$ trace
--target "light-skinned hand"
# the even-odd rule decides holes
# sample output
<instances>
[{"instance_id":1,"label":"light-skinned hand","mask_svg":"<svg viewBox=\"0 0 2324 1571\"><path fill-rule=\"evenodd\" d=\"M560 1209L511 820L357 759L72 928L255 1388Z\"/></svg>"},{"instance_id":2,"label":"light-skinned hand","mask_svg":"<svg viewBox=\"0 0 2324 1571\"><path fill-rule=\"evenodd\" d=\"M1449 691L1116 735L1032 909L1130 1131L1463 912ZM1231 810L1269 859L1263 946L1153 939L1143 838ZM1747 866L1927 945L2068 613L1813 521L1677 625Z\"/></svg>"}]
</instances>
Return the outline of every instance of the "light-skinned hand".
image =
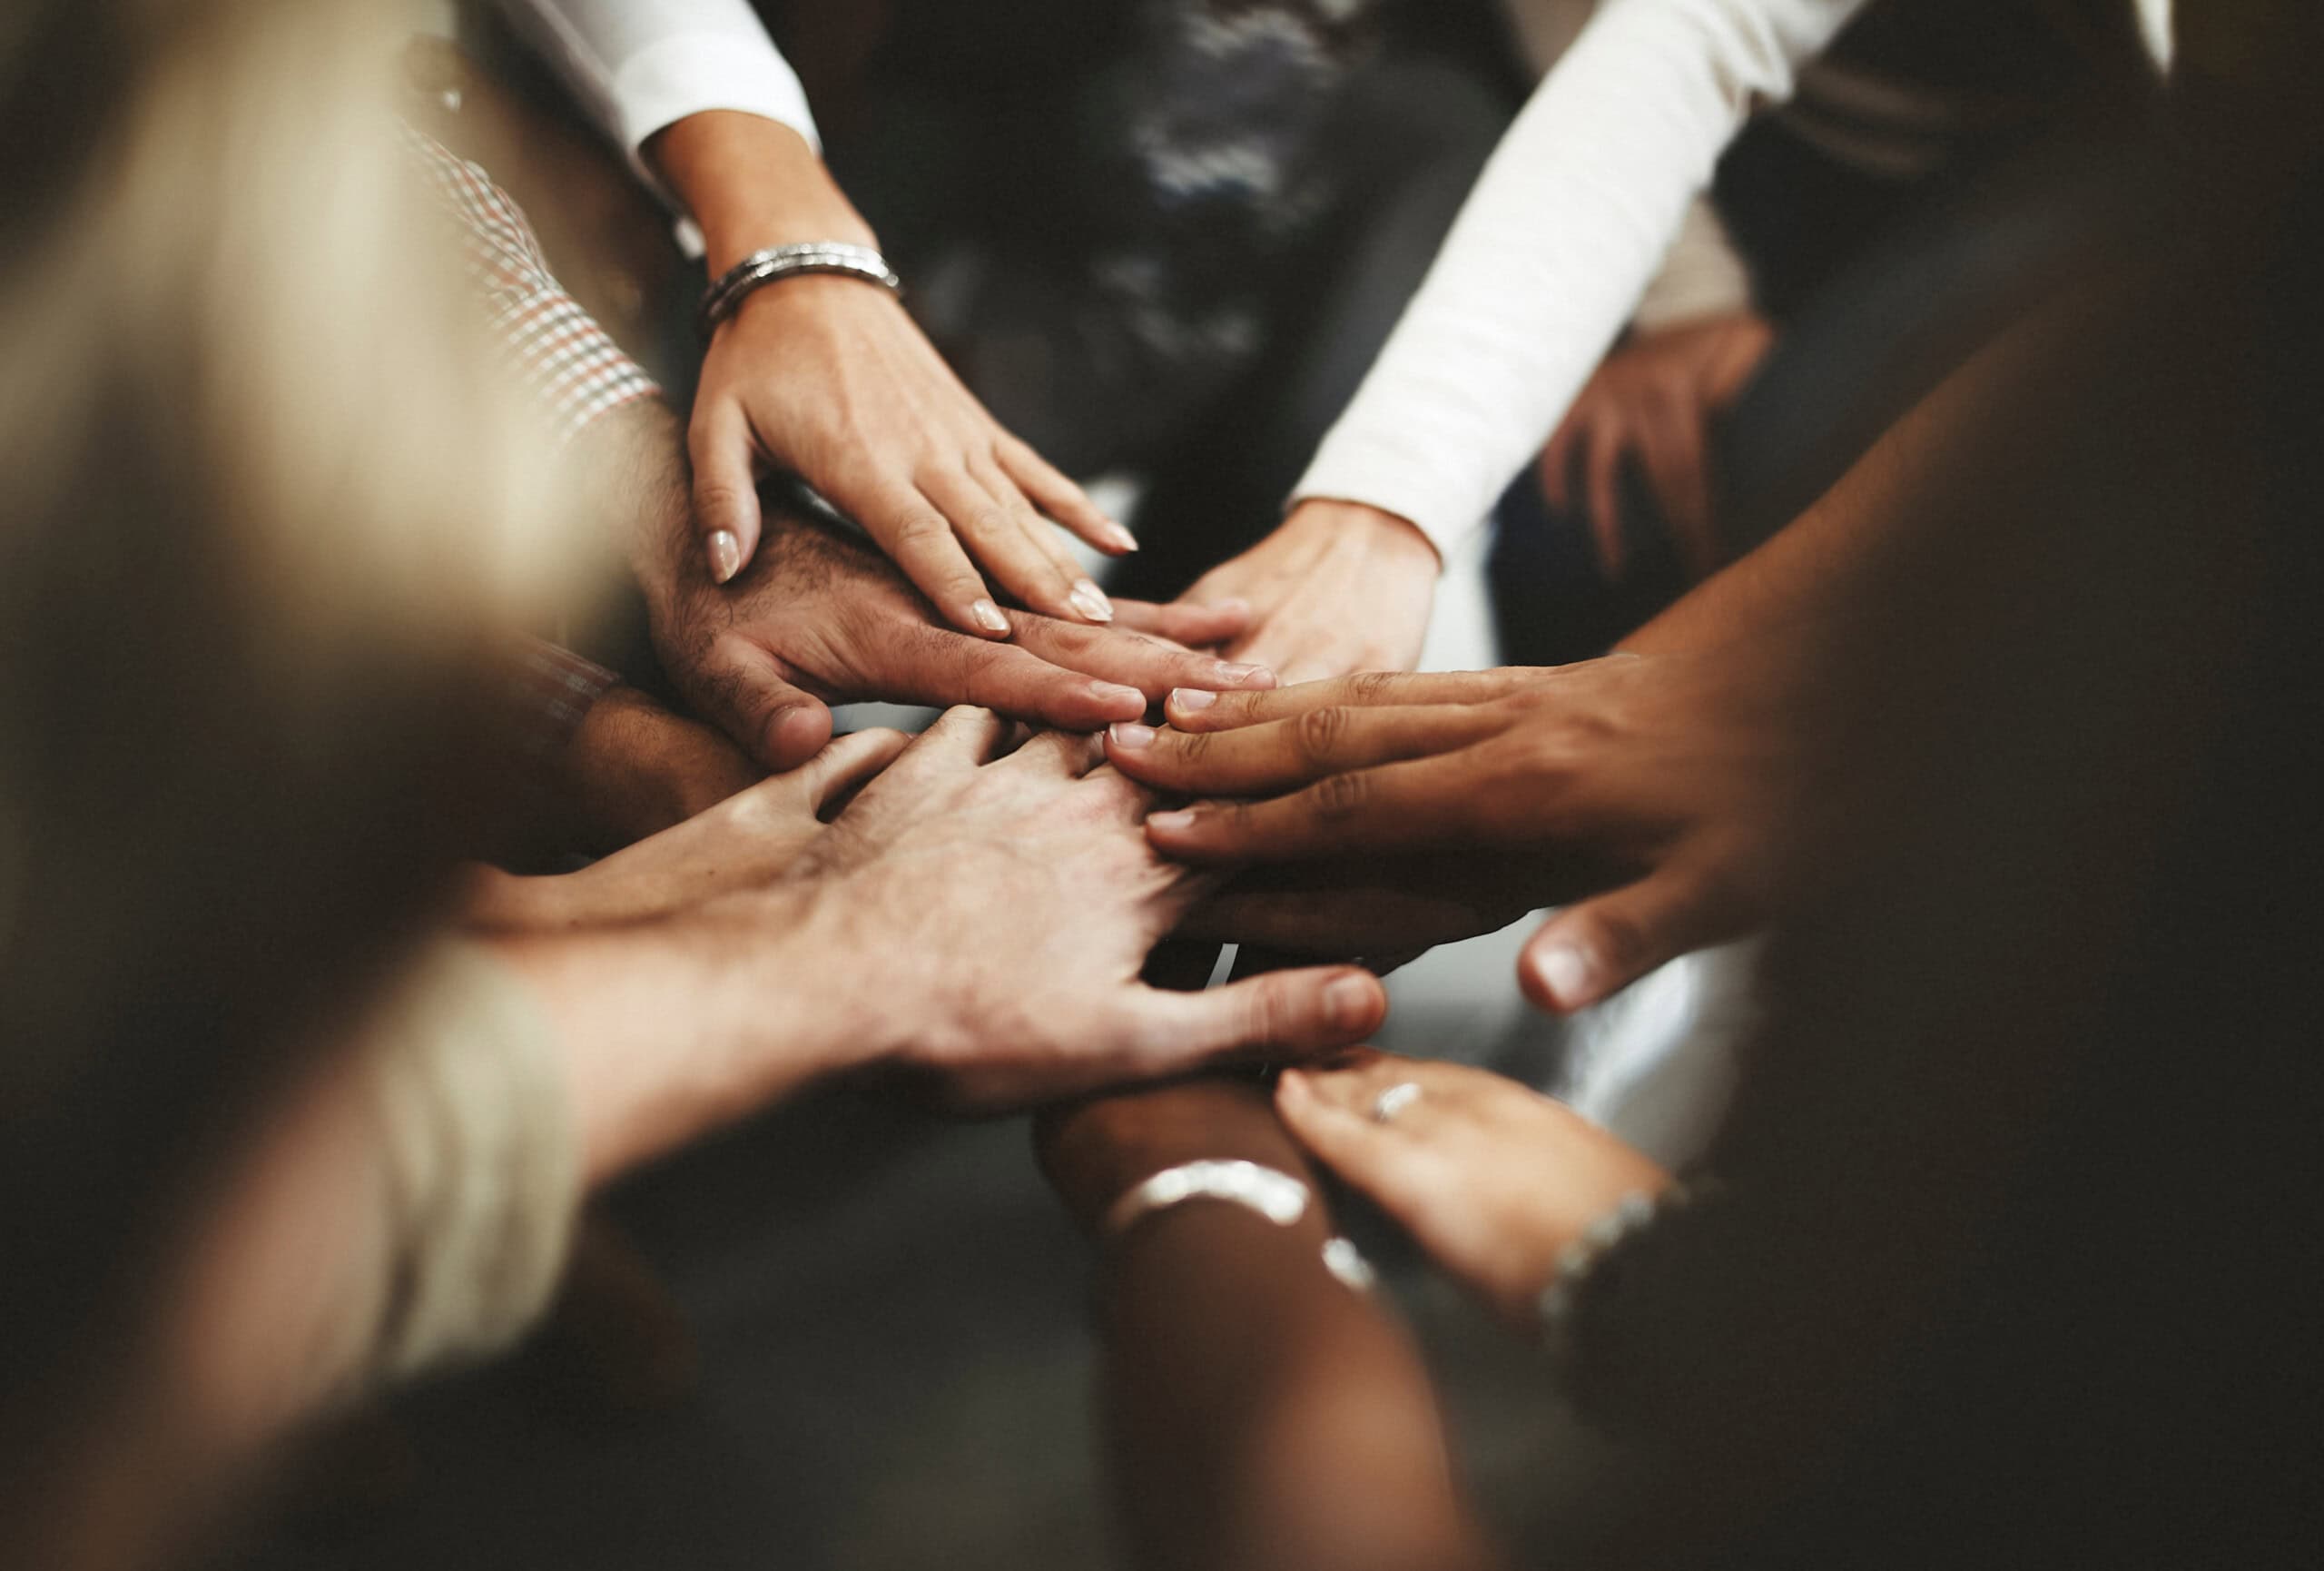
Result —
<instances>
[{"instance_id":1,"label":"light-skinned hand","mask_svg":"<svg viewBox=\"0 0 2324 1571\"><path fill-rule=\"evenodd\" d=\"M1263 667L1194 651L1230 638L1248 619L1243 608L1120 604L1115 627L1096 627L1021 611L1008 612L1012 639L998 644L949 628L891 562L835 529L784 512L774 512L758 558L744 576L724 587L714 584L695 552L668 546L640 568L663 667L693 708L734 737L770 770L793 766L818 752L832 734L829 704L864 699L931 705L979 704L1034 723L1086 732L1138 716L1175 687L1224 689L1271 686L1275 677Z\"/></svg>"},{"instance_id":2,"label":"light-skinned hand","mask_svg":"<svg viewBox=\"0 0 2324 1571\"><path fill-rule=\"evenodd\" d=\"M1213 606L1237 601L1250 608L1250 625L1226 647L1230 658L1265 665L1289 684L1368 670L1408 671L1419 659L1430 618L1441 565L1435 548L1415 525L1380 509L1348 501L1303 501L1265 540L1202 576L1180 598L1180 605Z\"/></svg>"},{"instance_id":3,"label":"light-skinned hand","mask_svg":"<svg viewBox=\"0 0 2324 1571\"><path fill-rule=\"evenodd\" d=\"M1529 1333L1539 1328L1538 1299L1555 1276L1560 1253L1631 1194L1659 1194L1671 1176L1641 1153L1564 1105L1488 1071L1438 1062L1403 1058L1363 1049L1310 1066L1287 1069L1278 1077L1275 1105L1285 1126L1313 1156L1401 1223L1434 1260L1512 1326ZM1374 1116L1383 1092L1406 1083L1418 1089L1385 1123Z\"/></svg>"}]
</instances>

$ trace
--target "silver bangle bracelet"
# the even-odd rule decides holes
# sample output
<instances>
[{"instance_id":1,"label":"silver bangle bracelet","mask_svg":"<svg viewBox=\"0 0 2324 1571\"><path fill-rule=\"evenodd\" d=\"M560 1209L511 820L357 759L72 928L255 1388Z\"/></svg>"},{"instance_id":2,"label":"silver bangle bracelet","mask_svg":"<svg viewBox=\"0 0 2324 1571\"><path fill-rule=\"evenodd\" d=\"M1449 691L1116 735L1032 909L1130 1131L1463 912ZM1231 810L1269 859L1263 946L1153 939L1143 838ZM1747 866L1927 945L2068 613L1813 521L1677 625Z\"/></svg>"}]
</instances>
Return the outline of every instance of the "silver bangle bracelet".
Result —
<instances>
[{"instance_id":1,"label":"silver bangle bracelet","mask_svg":"<svg viewBox=\"0 0 2324 1571\"><path fill-rule=\"evenodd\" d=\"M738 262L707 289L698 313L698 326L703 338L709 339L753 291L779 279L800 274L841 274L864 279L901 294L901 281L879 252L872 248L842 242L803 242L755 252Z\"/></svg>"},{"instance_id":2,"label":"silver bangle bracelet","mask_svg":"<svg viewBox=\"0 0 2324 1571\"><path fill-rule=\"evenodd\" d=\"M1311 1195L1307 1185L1286 1173L1251 1161L1206 1160L1187 1162L1157 1172L1125 1192L1108 1210L1101 1228L1102 1237L1114 1240L1147 1217L1193 1200L1208 1199L1237 1204L1280 1226L1292 1226L1305 1214Z\"/></svg>"},{"instance_id":3,"label":"silver bangle bracelet","mask_svg":"<svg viewBox=\"0 0 2324 1571\"><path fill-rule=\"evenodd\" d=\"M1099 1231L1106 1240L1117 1239L1144 1220L1192 1200L1215 1200L1239 1205L1279 1226L1289 1227L1303 1218L1312 1196L1307 1184L1280 1171L1246 1161L1202 1160L1157 1171L1125 1193L1108 1210ZM1354 1244L1344 1237L1334 1236L1324 1242L1320 1258L1326 1271L1354 1292L1370 1293L1377 1281L1374 1271Z\"/></svg>"}]
</instances>

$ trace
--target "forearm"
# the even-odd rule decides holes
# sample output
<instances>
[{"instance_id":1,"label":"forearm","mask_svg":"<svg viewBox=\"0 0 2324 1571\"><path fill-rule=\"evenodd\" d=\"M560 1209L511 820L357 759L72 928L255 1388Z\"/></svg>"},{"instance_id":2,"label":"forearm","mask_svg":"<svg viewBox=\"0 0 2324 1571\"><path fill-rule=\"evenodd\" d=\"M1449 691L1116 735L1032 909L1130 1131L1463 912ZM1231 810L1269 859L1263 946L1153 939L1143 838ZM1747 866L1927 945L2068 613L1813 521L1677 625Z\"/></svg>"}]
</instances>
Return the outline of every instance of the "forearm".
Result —
<instances>
[{"instance_id":1,"label":"forearm","mask_svg":"<svg viewBox=\"0 0 2324 1571\"><path fill-rule=\"evenodd\" d=\"M1321 1260L1331 1222L1318 1203L1286 1228L1229 1203L1184 1203L1107 1242L1098 1310L1107 1349L1103 1379L1115 1484L1137 1561L1151 1567L1442 1571L1495 1563L1457 1494L1429 1381L1410 1342L1378 1306L1333 1277ZM1247 1160L1313 1181L1307 1165L1257 1087L1214 1079L1099 1099L1044 1121L1042 1160L1068 1206L1094 1231L1118 1194L1161 1169L1196 1159Z\"/></svg>"},{"instance_id":2,"label":"forearm","mask_svg":"<svg viewBox=\"0 0 2324 1571\"><path fill-rule=\"evenodd\" d=\"M579 1141L583 1185L593 1187L771 1104L818 1077L859 1061L869 1043L842 1018L848 985L835 981L850 961L842 940L830 933L825 904L811 895L783 892L748 898L792 905L776 923L729 928L714 907L698 918L591 931L511 935L491 941L490 951L527 983L551 1023ZM779 1012L765 1009L764 969L800 978Z\"/></svg>"},{"instance_id":3,"label":"forearm","mask_svg":"<svg viewBox=\"0 0 2324 1571\"><path fill-rule=\"evenodd\" d=\"M2054 576L2080 523L2069 509L2024 506L2004 483L1980 489L1972 478L1993 472L1994 450L2024 443L2030 423L2047 415L2028 408L2027 389L2059 385L2078 341L2108 313L2104 290L2097 301L2057 305L2024 318L1969 360L1876 442L1835 487L1793 523L1685 597L1619 646L1641 654L1709 650L1738 638L1777 635L1807 647L1828 637L1856 648L1866 638L1892 647L1907 626L1918 636L1972 636L1998 608L2061 588ZM1984 506L1947 505L1952 499L1983 494Z\"/></svg>"},{"instance_id":4,"label":"forearm","mask_svg":"<svg viewBox=\"0 0 2324 1571\"><path fill-rule=\"evenodd\" d=\"M683 200L704 234L707 271L714 279L754 250L808 241L838 241L876 246L876 236L837 185L815 149L797 131L774 120L750 114L712 111L687 116L656 133L645 145L648 162Z\"/></svg>"},{"instance_id":5,"label":"forearm","mask_svg":"<svg viewBox=\"0 0 2324 1571\"><path fill-rule=\"evenodd\" d=\"M1202 1204L1155 1220L1114 1250L1101 1314L1108 1353L1103 1376L1115 1483L1138 1562L1148 1566L1282 1571L1445 1571L1497 1564L1454 1487L1435 1399L1414 1348L1379 1308L1331 1276L1320 1262L1326 1229L1319 1217L1285 1230L1237 1208Z\"/></svg>"},{"instance_id":6,"label":"forearm","mask_svg":"<svg viewBox=\"0 0 2324 1571\"><path fill-rule=\"evenodd\" d=\"M1478 182L1431 271L1347 411L1326 438L1295 494L1363 501L1418 524L1445 551L1479 525L1511 479L1540 450L1630 315L1718 156L1755 105L1789 95L1794 64L1820 49L1860 0L1627 0L1606 8L1528 104Z\"/></svg>"}]
</instances>

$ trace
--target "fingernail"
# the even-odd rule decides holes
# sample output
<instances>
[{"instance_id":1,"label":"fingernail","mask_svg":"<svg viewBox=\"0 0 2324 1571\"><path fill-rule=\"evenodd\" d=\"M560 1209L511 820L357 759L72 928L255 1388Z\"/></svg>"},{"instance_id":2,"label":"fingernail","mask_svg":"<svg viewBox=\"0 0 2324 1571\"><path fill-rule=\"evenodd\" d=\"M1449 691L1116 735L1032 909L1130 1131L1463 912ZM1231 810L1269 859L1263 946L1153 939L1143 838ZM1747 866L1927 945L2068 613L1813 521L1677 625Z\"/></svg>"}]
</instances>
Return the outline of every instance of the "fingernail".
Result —
<instances>
[{"instance_id":1,"label":"fingernail","mask_svg":"<svg viewBox=\"0 0 2324 1571\"><path fill-rule=\"evenodd\" d=\"M1068 598L1069 603L1089 619L1099 622L1111 622L1115 614L1110 602L1097 584L1088 579L1078 581Z\"/></svg>"},{"instance_id":2,"label":"fingernail","mask_svg":"<svg viewBox=\"0 0 2324 1571\"><path fill-rule=\"evenodd\" d=\"M1543 949L1535 960L1536 973L1551 997L1563 1005L1583 996L1590 979L1590 966L1586 957L1571 945L1559 944Z\"/></svg>"},{"instance_id":3,"label":"fingernail","mask_svg":"<svg viewBox=\"0 0 2324 1571\"><path fill-rule=\"evenodd\" d=\"M1215 603L1211 608L1217 611L1243 615L1249 614L1251 608L1247 601L1239 598L1231 598Z\"/></svg>"},{"instance_id":4,"label":"fingernail","mask_svg":"<svg viewBox=\"0 0 2324 1571\"><path fill-rule=\"evenodd\" d=\"M1196 815L1193 811L1181 809L1150 815L1147 821L1147 827L1166 833L1180 833L1192 829L1196 821Z\"/></svg>"},{"instance_id":5,"label":"fingernail","mask_svg":"<svg viewBox=\"0 0 2324 1571\"><path fill-rule=\"evenodd\" d=\"M1113 684L1098 682L1091 684L1089 690L1094 697L1108 706L1119 708L1127 705L1131 715L1141 716L1145 713L1147 701L1144 694L1137 688Z\"/></svg>"},{"instance_id":6,"label":"fingernail","mask_svg":"<svg viewBox=\"0 0 2324 1571\"><path fill-rule=\"evenodd\" d=\"M1215 668L1217 677L1230 687L1237 687L1271 685L1275 679L1273 672L1264 665L1219 662Z\"/></svg>"},{"instance_id":7,"label":"fingernail","mask_svg":"<svg viewBox=\"0 0 2324 1571\"><path fill-rule=\"evenodd\" d=\"M1360 1029L1368 1023L1373 1009L1374 993L1372 983L1354 976L1345 976L1328 984L1324 993L1327 1018L1333 1028L1344 1031Z\"/></svg>"},{"instance_id":8,"label":"fingernail","mask_svg":"<svg viewBox=\"0 0 2324 1571\"><path fill-rule=\"evenodd\" d=\"M1139 548L1139 542L1128 529L1118 522L1109 520L1106 530L1107 538L1119 549L1128 552L1134 552Z\"/></svg>"},{"instance_id":9,"label":"fingernail","mask_svg":"<svg viewBox=\"0 0 2324 1571\"><path fill-rule=\"evenodd\" d=\"M1004 634L1009 631L1009 625L1005 616L992 600L981 598L972 604L971 612L974 620L990 631Z\"/></svg>"},{"instance_id":10,"label":"fingernail","mask_svg":"<svg viewBox=\"0 0 2324 1571\"><path fill-rule=\"evenodd\" d=\"M1200 711L1212 706L1216 701L1217 695L1212 691L1196 688L1176 688L1170 694L1170 705L1186 711Z\"/></svg>"},{"instance_id":11,"label":"fingernail","mask_svg":"<svg viewBox=\"0 0 2324 1571\"><path fill-rule=\"evenodd\" d=\"M1123 748L1135 750L1147 748L1152 745L1157 734L1154 729L1144 725L1124 722L1112 724L1108 728L1108 736L1114 746Z\"/></svg>"},{"instance_id":12,"label":"fingernail","mask_svg":"<svg viewBox=\"0 0 2324 1571\"><path fill-rule=\"evenodd\" d=\"M730 530L719 529L712 532L706 539L705 548L714 583L723 585L732 580L739 572L741 566L739 538Z\"/></svg>"}]
</instances>

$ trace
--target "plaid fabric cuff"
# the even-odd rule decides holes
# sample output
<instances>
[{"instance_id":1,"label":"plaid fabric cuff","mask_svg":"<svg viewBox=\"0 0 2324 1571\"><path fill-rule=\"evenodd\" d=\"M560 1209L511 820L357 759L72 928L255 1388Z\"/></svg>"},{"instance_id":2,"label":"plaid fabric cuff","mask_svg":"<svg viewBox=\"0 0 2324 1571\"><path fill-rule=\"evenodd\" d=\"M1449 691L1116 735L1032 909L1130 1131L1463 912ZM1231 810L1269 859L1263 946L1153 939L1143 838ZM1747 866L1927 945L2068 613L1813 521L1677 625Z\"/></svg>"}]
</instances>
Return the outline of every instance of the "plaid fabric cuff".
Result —
<instances>
[{"instance_id":1,"label":"plaid fabric cuff","mask_svg":"<svg viewBox=\"0 0 2324 1571\"><path fill-rule=\"evenodd\" d=\"M482 170L409 125L399 123L399 140L428 176L430 190L459 226L466 270L486 301L493 334L507 361L550 420L559 446L569 442L602 416L628 403L660 394L660 388L556 282L530 225L517 204Z\"/></svg>"}]
</instances>

